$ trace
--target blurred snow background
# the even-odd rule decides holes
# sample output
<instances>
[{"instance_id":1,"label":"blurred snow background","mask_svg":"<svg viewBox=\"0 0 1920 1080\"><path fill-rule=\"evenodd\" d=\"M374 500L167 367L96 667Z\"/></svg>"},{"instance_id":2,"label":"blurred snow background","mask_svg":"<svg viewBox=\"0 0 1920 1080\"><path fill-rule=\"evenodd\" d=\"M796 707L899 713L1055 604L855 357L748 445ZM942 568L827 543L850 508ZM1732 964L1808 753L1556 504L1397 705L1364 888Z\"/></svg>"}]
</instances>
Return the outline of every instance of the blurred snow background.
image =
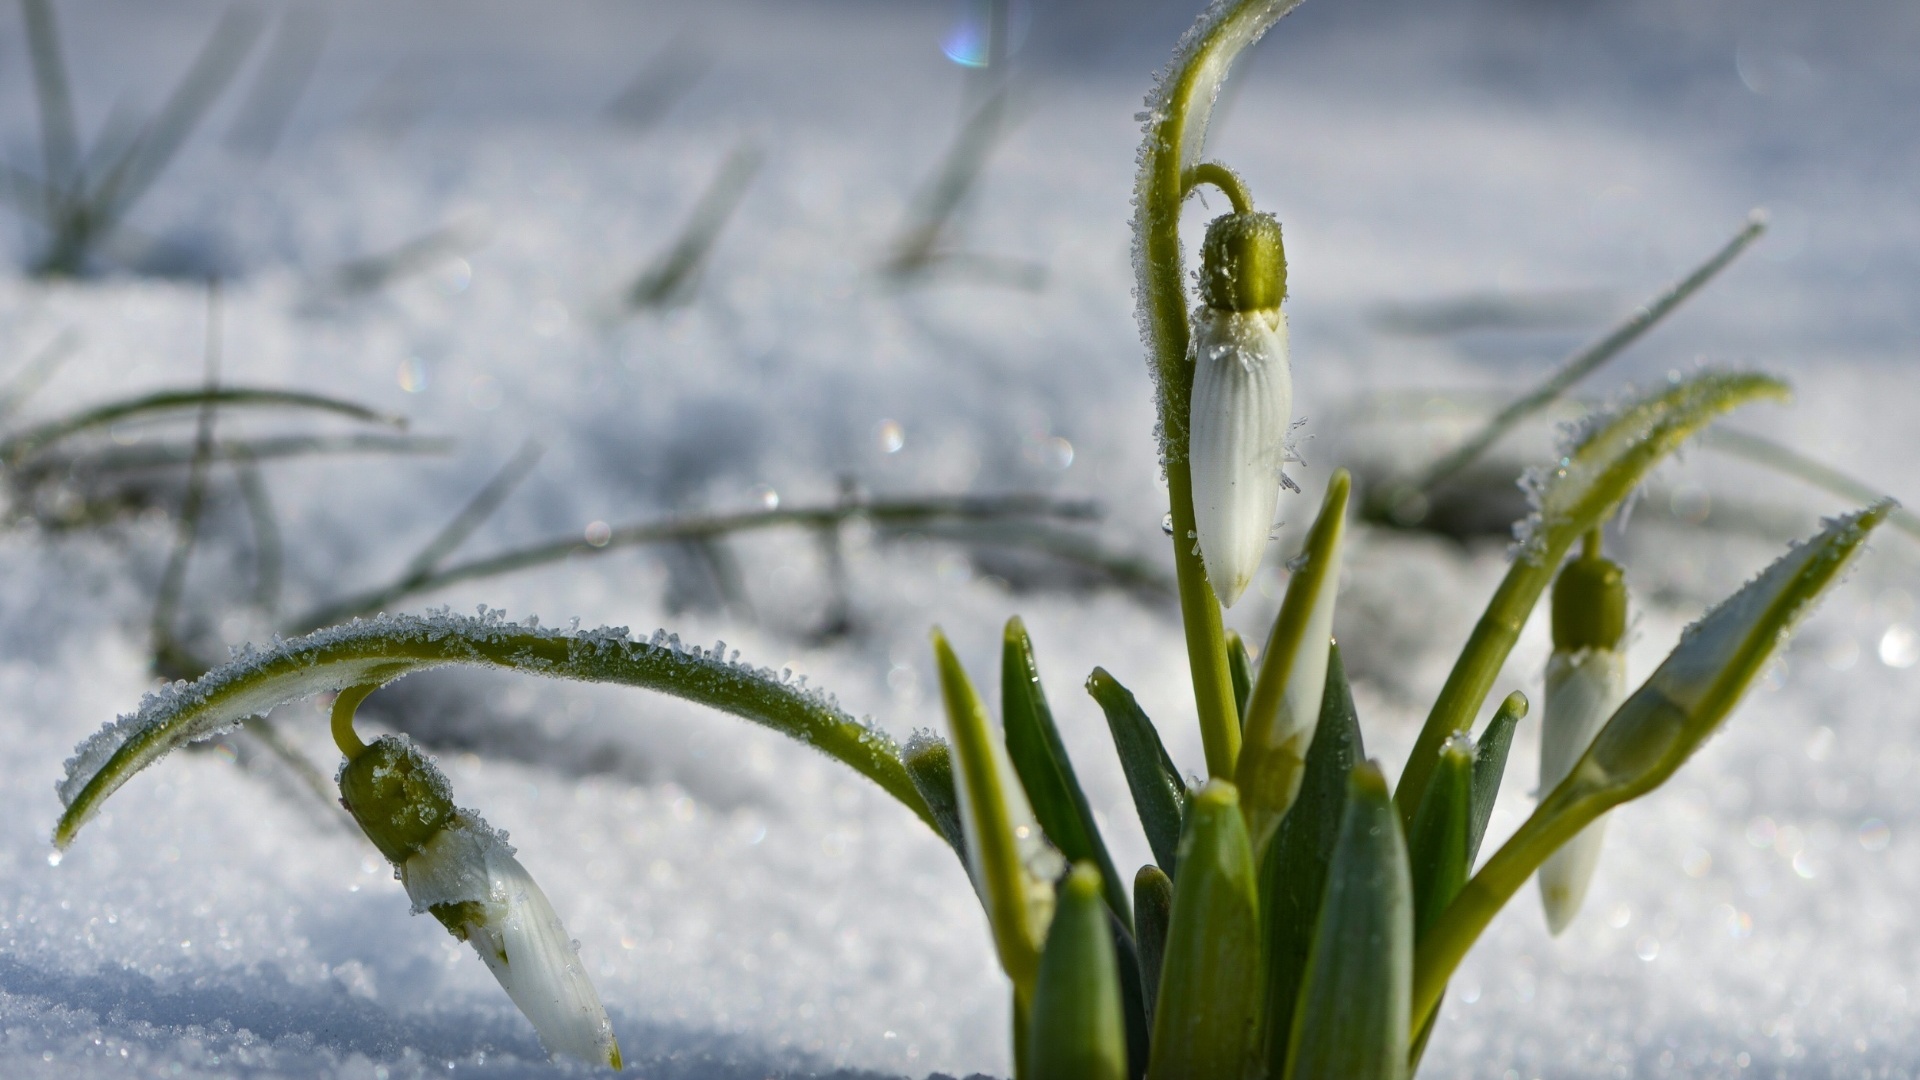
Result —
<instances>
[{"instance_id":1,"label":"blurred snow background","mask_svg":"<svg viewBox=\"0 0 1920 1080\"><path fill-rule=\"evenodd\" d=\"M261 466L285 552L277 617L252 604L260 547L232 467L214 468L178 626L211 659L314 606L387 581L530 438L547 453L462 555L679 513L832 503L847 482L872 495L1041 491L1100 500L1099 545L1166 567L1147 383L1131 311L1127 229L1139 98L1193 12L1182 2L1047 0L1015 5L1009 124L953 223L954 246L990 259L900 284L880 272L985 82L965 65L980 7L939 1L383 3L261 5L263 40L92 278L48 284L25 275L46 234L23 215L0 228L0 370L16 372L66 331L79 345L11 427L132 392L201 382L210 273L223 278L221 379L326 392L409 416L414 432L458 439L446 455L308 457ZM1775 225L1761 246L1585 390L1602 395L1705 362L1763 367L1794 379L1800 401L1733 419L1899 494L1915 494L1910 346L1919 332L1920 8L1893 0L1829 10L1777 0L1582 2L1313 0L1247 60L1212 142L1286 224L1307 495L1282 504L1296 526L1333 463L1419 458L1710 252L1761 204ZM141 473L112 490L129 511L96 529L21 520L0 539L0 1071L9 1076L549 1076L533 1034L467 950L407 907L386 866L291 774L243 739L171 759L131 784L52 867L53 783L70 748L151 686L149 622L184 485L179 468ZM373 699L363 715L435 743L464 801L507 830L580 941L636 1074L659 1078L1006 1073L1006 998L979 910L952 855L916 821L849 773L763 731L642 693L462 673L418 676ZM1617 814L1588 911L1556 942L1527 894L1497 921L1457 979L1422 1076L1911 1076L1920 1060L1908 990L1920 960L1915 664L1920 548L1890 531L1715 742L1665 790ZM674 631L801 671L898 734L938 723L925 632L938 620L982 681L994 679L1002 620L1025 616L1061 723L1123 867L1147 859L1098 713L1077 684L1098 663L1136 690L1184 767L1200 768L1176 620L1166 602L1033 550L855 526L843 531L844 593L813 535L771 531L700 549L632 548L404 601ZM1683 625L1841 501L1703 449L1663 471L1619 543L1639 602L1634 670L1649 672ZM1361 532L1339 623L1372 751L1394 769L1504 561L1500 538L1455 539ZM225 9L208 2L78 0L57 5L84 133L154 110ZM619 292L668 248L723 163L744 146L762 159L686 303L620 316ZM9 161L36 172L40 149L21 17L0 15L0 129ZM358 296L328 286L339 266L451 227L451 242L413 271ZM1284 586L1283 545L1231 622L1259 641ZM221 436L353 431L326 420L227 410ZM1524 725L1494 831L1510 830L1531 805L1533 739ZM313 706L278 714L280 729L330 774L334 754ZM1533 626L1499 687L1537 693L1546 633ZM115 428L99 449L177 444L192 425ZM1511 468L1546 453L1544 429L1504 447Z\"/></svg>"}]
</instances>

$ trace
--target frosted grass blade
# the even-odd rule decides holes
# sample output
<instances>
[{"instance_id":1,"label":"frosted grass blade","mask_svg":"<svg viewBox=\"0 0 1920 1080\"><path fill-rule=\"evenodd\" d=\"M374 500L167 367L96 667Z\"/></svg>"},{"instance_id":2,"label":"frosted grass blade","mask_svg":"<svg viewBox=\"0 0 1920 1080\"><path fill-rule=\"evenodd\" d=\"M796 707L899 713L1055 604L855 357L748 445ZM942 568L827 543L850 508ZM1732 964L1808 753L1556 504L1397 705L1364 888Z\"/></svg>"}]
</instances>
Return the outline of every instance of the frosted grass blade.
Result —
<instances>
[{"instance_id":1,"label":"frosted grass blade","mask_svg":"<svg viewBox=\"0 0 1920 1080\"><path fill-rule=\"evenodd\" d=\"M1413 901L1405 845L1384 778L1375 764L1363 763L1353 770L1346 806L1292 1029L1285 1080L1403 1080L1407 1073L1409 1038L1408 1024L1413 931Z\"/></svg>"},{"instance_id":2,"label":"frosted grass blade","mask_svg":"<svg viewBox=\"0 0 1920 1080\"><path fill-rule=\"evenodd\" d=\"M1175 872L1188 792L1184 781L1167 754L1152 723L1129 691L1102 668L1095 668L1085 686L1104 711L1141 822L1158 864L1171 875Z\"/></svg>"},{"instance_id":3,"label":"frosted grass blade","mask_svg":"<svg viewBox=\"0 0 1920 1080\"><path fill-rule=\"evenodd\" d=\"M1365 757L1363 740L1337 645L1331 651L1317 736L1308 752L1306 772L1297 799L1279 827L1261 865L1261 897L1267 953L1264 1060L1271 1078L1284 1074L1296 1004L1345 807L1350 774Z\"/></svg>"},{"instance_id":4,"label":"frosted grass blade","mask_svg":"<svg viewBox=\"0 0 1920 1080\"><path fill-rule=\"evenodd\" d=\"M1193 796L1187 831L1183 835L1157 1001L1148 1080L1192 1080L1241 1077L1254 1052L1262 974L1258 901L1252 854L1235 789L1227 781L1213 780Z\"/></svg>"},{"instance_id":5,"label":"frosted grass blade","mask_svg":"<svg viewBox=\"0 0 1920 1080\"><path fill-rule=\"evenodd\" d=\"M1042 953L1030 1011L1027 1076L1049 1080L1126 1080L1128 1063L1119 974L1099 872L1090 861L1076 864L1059 889L1056 912Z\"/></svg>"},{"instance_id":6,"label":"frosted grass blade","mask_svg":"<svg viewBox=\"0 0 1920 1080\"><path fill-rule=\"evenodd\" d=\"M1059 734L1041 684L1031 642L1020 619L1016 616L1006 624L1003 642L1002 703L1007 752L1033 807L1035 816L1047 836L1070 862L1090 861L1101 875L1109 907L1129 930L1133 920L1124 884L1120 881Z\"/></svg>"},{"instance_id":7,"label":"frosted grass blade","mask_svg":"<svg viewBox=\"0 0 1920 1080\"><path fill-rule=\"evenodd\" d=\"M1440 747L1451 735L1468 730L1533 608L1576 538L1603 523L1656 465L1714 418L1742 405L1761 400L1784 400L1789 392L1783 381L1757 374L1705 372L1593 417L1551 470L1528 478L1537 510L1519 529L1511 568L1479 620L1432 709L1405 766L1395 797L1405 823L1410 823L1424 793Z\"/></svg>"},{"instance_id":8,"label":"frosted grass blade","mask_svg":"<svg viewBox=\"0 0 1920 1080\"><path fill-rule=\"evenodd\" d=\"M1868 535L1891 514L1893 503L1885 501L1829 523L1819 535L1793 549L1692 626L1654 674L1617 710L1566 779L1540 802L1533 814L1467 885L1422 942L1416 961L1414 1016L1417 1024L1431 1014L1452 972L1499 909L1555 850L1608 810L1647 793L1666 781L1719 727L1795 627L1864 547Z\"/></svg>"},{"instance_id":9,"label":"frosted grass blade","mask_svg":"<svg viewBox=\"0 0 1920 1080\"><path fill-rule=\"evenodd\" d=\"M462 665L510 669L544 677L619 684L655 690L728 712L789 735L867 776L930 825L939 828L899 758L898 746L883 731L844 712L833 697L792 678L727 657L722 643L707 651L660 632L650 641L633 640L624 628L566 631L508 622L496 612L479 616L399 616L359 621L244 653L191 683L174 683L147 695L139 707L80 744L58 789L65 810L55 830L55 843L64 848L110 795L134 775L173 749L211 736L284 703L362 685L382 685L420 670Z\"/></svg>"}]
</instances>

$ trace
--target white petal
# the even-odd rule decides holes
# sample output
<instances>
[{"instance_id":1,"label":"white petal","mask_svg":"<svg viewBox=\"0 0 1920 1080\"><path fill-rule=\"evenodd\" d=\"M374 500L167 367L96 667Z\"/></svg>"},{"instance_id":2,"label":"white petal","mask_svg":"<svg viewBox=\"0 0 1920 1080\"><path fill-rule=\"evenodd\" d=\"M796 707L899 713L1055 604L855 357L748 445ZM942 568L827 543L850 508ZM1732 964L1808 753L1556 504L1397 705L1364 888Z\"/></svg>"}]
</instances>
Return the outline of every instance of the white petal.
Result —
<instances>
[{"instance_id":1,"label":"white petal","mask_svg":"<svg viewBox=\"0 0 1920 1080\"><path fill-rule=\"evenodd\" d=\"M465 813L458 824L447 829L402 867L402 877L417 912L445 903L476 903L480 915L465 922L466 937L518 1008L530 1020L550 1056L568 1055L593 1064L620 1067L620 1055L607 1014L579 959L576 948L547 898L497 833Z\"/></svg>"},{"instance_id":2,"label":"white petal","mask_svg":"<svg viewBox=\"0 0 1920 1080\"><path fill-rule=\"evenodd\" d=\"M1624 698L1626 676L1624 652L1592 648L1575 654L1555 652L1548 665L1541 734L1540 794L1544 797L1568 775ZM1556 935L1563 931L1579 911L1596 869L1603 843L1606 818L1602 816L1548 858L1537 873L1549 930Z\"/></svg>"},{"instance_id":3,"label":"white petal","mask_svg":"<svg viewBox=\"0 0 1920 1080\"><path fill-rule=\"evenodd\" d=\"M1196 321L1193 352L1196 368L1190 408L1189 454L1197 538L1207 575L1223 605L1230 606L1240 597L1258 569L1270 537L1291 411L1291 381L1286 318L1280 310L1235 313L1204 309Z\"/></svg>"}]
</instances>

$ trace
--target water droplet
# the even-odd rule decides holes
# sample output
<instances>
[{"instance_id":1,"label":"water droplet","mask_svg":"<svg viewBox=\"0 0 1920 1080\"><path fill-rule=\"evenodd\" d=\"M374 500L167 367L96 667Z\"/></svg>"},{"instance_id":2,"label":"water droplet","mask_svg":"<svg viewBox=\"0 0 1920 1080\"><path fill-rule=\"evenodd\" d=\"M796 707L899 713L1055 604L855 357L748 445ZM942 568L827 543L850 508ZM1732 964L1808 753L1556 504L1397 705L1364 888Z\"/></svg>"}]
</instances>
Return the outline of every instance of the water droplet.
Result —
<instances>
[{"instance_id":1,"label":"water droplet","mask_svg":"<svg viewBox=\"0 0 1920 1080\"><path fill-rule=\"evenodd\" d=\"M752 491L752 498L763 508L770 511L778 508L780 501L778 491L769 485L762 484L755 487Z\"/></svg>"},{"instance_id":2,"label":"water droplet","mask_svg":"<svg viewBox=\"0 0 1920 1080\"><path fill-rule=\"evenodd\" d=\"M1170 537L1174 535L1174 529L1173 518L1170 512L1163 515L1161 526L1163 533Z\"/></svg>"},{"instance_id":3,"label":"water droplet","mask_svg":"<svg viewBox=\"0 0 1920 1080\"><path fill-rule=\"evenodd\" d=\"M1641 960L1650 962L1657 958L1660 950L1660 942L1652 936L1643 936L1635 942L1635 953Z\"/></svg>"},{"instance_id":4,"label":"water droplet","mask_svg":"<svg viewBox=\"0 0 1920 1080\"><path fill-rule=\"evenodd\" d=\"M899 452L904 446L905 435L903 425L891 419L885 419L876 426L875 432L878 445L882 453L890 455Z\"/></svg>"},{"instance_id":5,"label":"water droplet","mask_svg":"<svg viewBox=\"0 0 1920 1080\"><path fill-rule=\"evenodd\" d=\"M1920 636L1910 624L1897 623L1887 628L1881 638L1878 648L1879 657L1886 666L1899 669L1911 667L1920 659Z\"/></svg>"},{"instance_id":6,"label":"water droplet","mask_svg":"<svg viewBox=\"0 0 1920 1080\"><path fill-rule=\"evenodd\" d=\"M596 548L604 547L610 542L612 530L609 524L603 521L596 520L587 524L584 531L584 538L587 544Z\"/></svg>"},{"instance_id":7,"label":"water droplet","mask_svg":"<svg viewBox=\"0 0 1920 1080\"><path fill-rule=\"evenodd\" d=\"M47 862L49 866L57 867L61 864L64 856L62 852L56 850L47 855Z\"/></svg>"}]
</instances>

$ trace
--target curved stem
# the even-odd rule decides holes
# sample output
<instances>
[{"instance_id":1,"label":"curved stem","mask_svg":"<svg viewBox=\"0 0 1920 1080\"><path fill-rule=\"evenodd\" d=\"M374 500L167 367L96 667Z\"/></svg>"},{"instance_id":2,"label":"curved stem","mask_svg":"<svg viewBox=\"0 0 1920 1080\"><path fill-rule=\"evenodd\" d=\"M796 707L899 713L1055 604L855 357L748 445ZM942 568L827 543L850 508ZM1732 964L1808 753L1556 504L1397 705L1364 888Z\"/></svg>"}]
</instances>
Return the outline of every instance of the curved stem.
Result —
<instances>
[{"instance_id":1,"label":"curved stem","mask_svg":"<svg viewBox=\"0 0 1920 1080\"><path fill-rule=\"evenodd\" d=\"M1202 184L1210 184L1219 189L1228 197L1235 213L1248 214L1254 210L1251 195L1238 175L1222 163L1215 161L1207 161L1194 166L1188 170L1183 180L1183 196Z\"/></svg>"},{"instance_id":2,"label":"curved stem","mask_svg":"<svg viewBox=\"0 0 1920 1080\"><path fill-rule=\"evenodd\" d=\"M367 745L357 734L354 728L354 721L358 706L372 693L380 687L376 684L364 684L343 689L336 697L331 712L331 733L336 744L350 762L367 750Z\"/></svg>"}]
</instances>

